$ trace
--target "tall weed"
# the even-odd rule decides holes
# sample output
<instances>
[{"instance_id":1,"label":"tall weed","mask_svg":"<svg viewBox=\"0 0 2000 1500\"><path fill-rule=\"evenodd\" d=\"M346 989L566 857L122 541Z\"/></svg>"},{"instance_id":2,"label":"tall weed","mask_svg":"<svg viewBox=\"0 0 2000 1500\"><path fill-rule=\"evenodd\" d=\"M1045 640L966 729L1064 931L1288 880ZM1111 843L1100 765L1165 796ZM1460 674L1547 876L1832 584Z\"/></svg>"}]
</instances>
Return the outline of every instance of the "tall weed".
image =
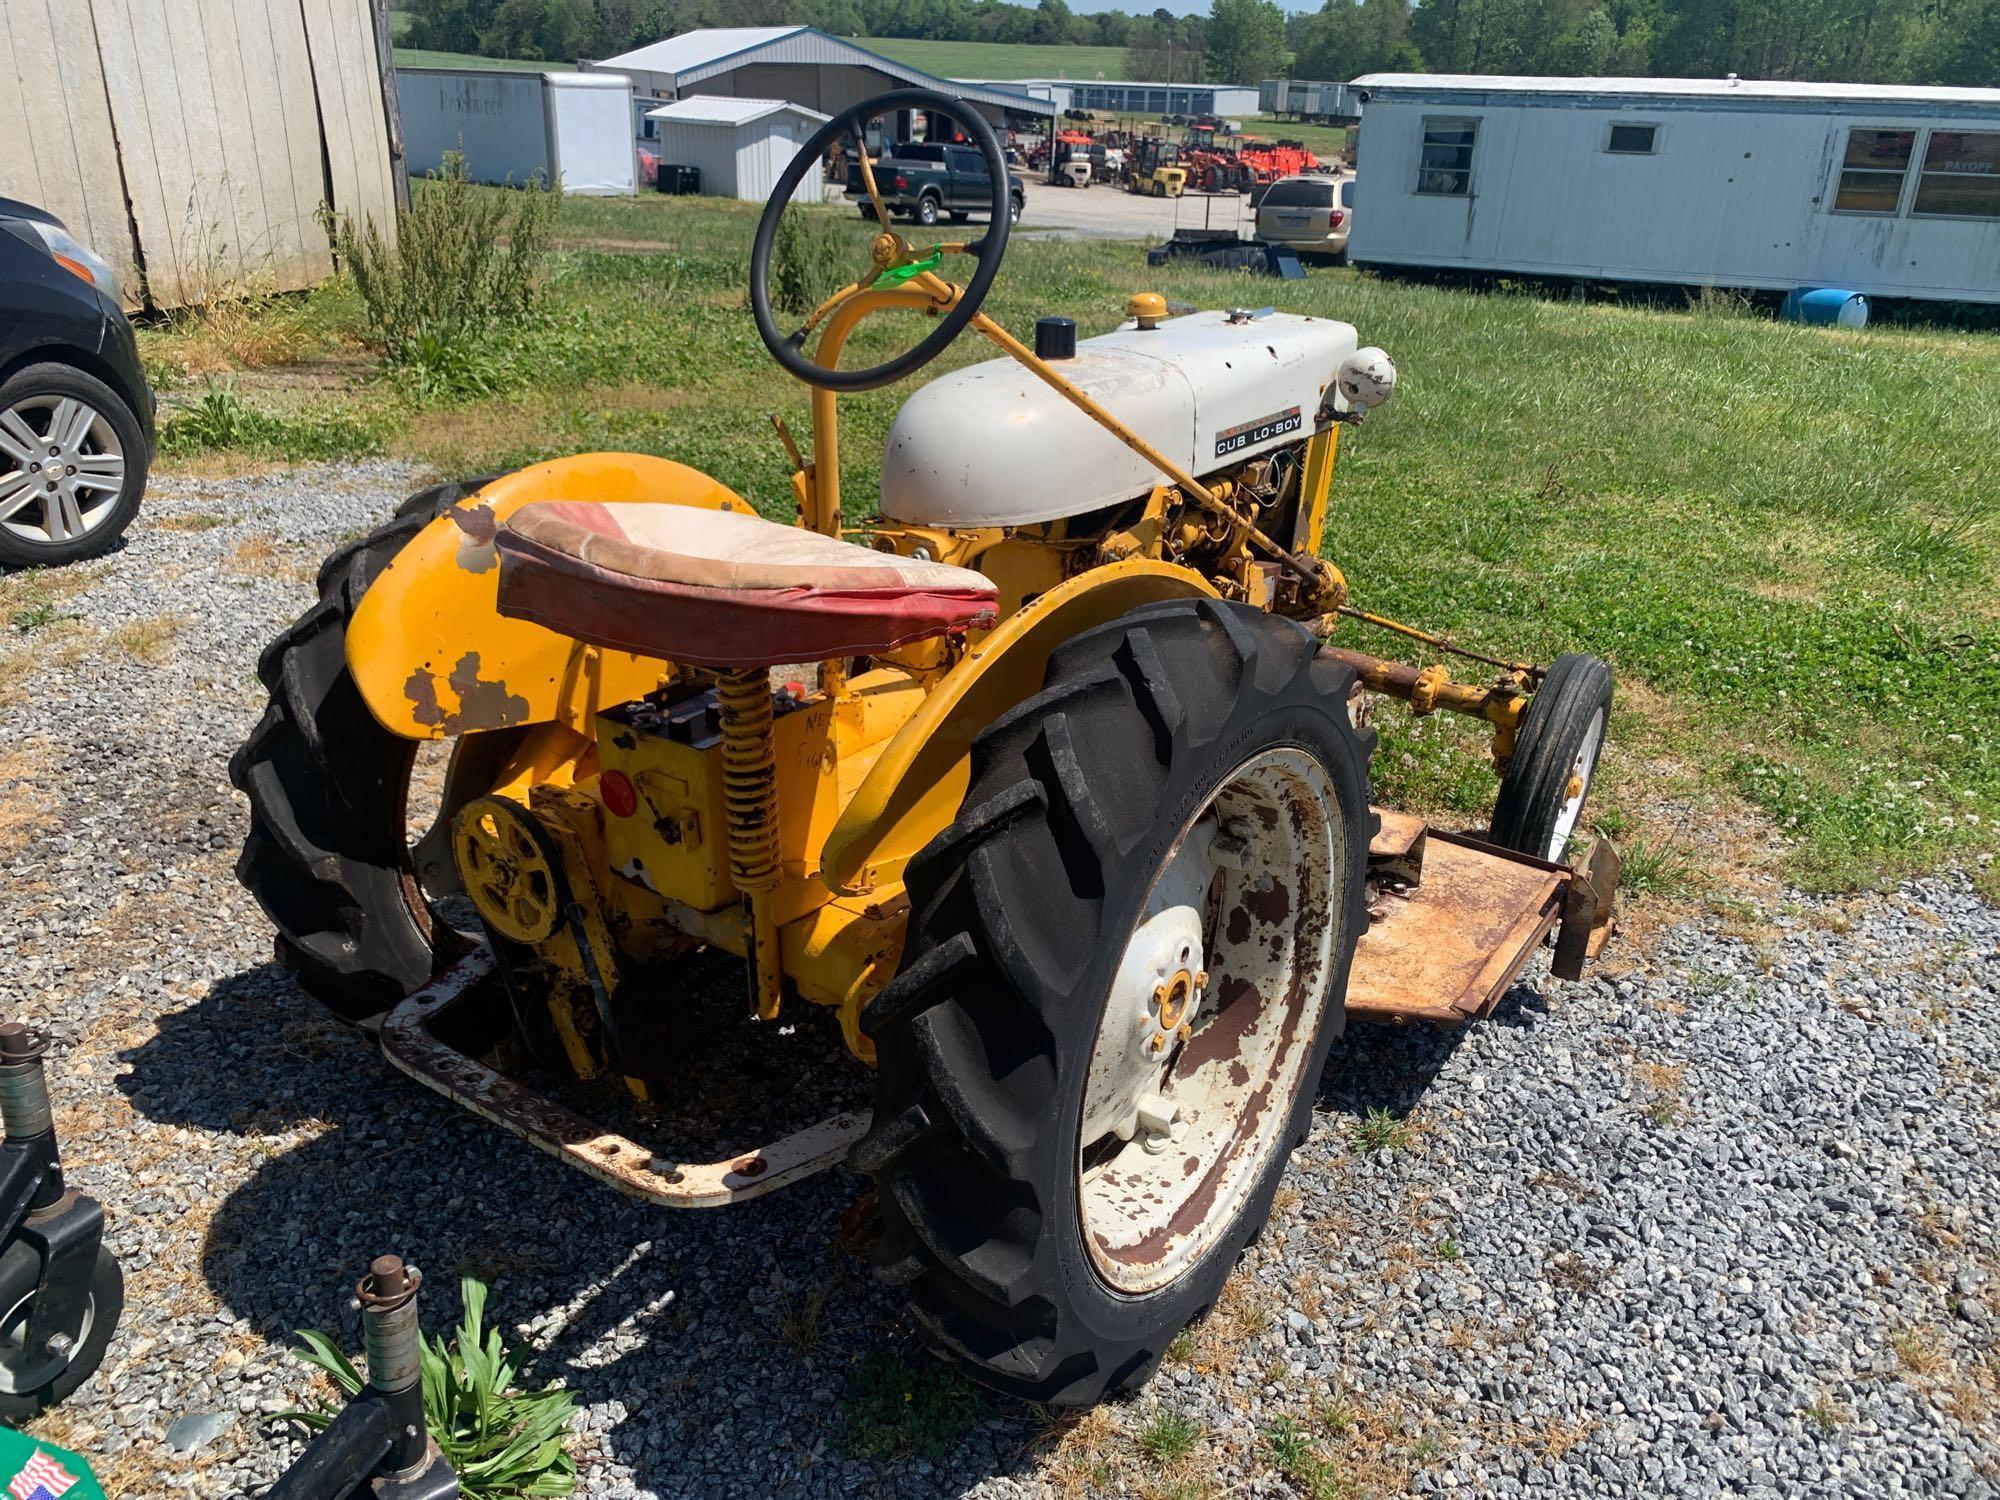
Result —
<instances>
[{"instance_id":1,"label":"tall weed","mask_svg":"<svg viewBox=\"0 0 2000 1500\"><path fill-rule=\"evenodd\" d=\"M774 305L781 311L802 315L810 312L845 283L841 267L844 260L841 229L831 214L809 214L794 202L782 211L774 237L771 264L771 294Z\"/></svg>"},{"instance_id":2,"label":"tall weed","mask_svg":"<svg viewBox=\"0 0 2000 1500\"><path fill-rule=\"evenodd\" d=\"M370 218L357 227L348 217L327 215L328 233L364 305L364 339L393 362L435 361L435 351L500 325L518 321L533 310L540 292L540 275L560 195L538 179L514 192L488 194L477 191L467 177L462 153L447 152L437 173L414 187L411 208L400 217L396 244L390 245Z\"/></svg>"}]
</instances>

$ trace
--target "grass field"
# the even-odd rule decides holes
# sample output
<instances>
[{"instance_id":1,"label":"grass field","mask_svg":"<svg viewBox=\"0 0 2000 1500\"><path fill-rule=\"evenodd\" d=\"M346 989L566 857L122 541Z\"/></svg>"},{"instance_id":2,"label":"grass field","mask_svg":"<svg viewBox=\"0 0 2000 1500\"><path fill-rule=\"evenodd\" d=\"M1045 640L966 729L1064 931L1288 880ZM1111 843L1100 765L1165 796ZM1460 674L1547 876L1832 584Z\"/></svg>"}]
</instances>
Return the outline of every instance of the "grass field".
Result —
<instances>
[{"instance_id":1,"label":"grass field","mask_svg":"<svg viewBox=\"0 0 2000 1500\"><path fill-rule=\"evenodd\" d=\"M557 71L573 69L574 63L486 57L481 55L399 47L394 48L394 61L400 67L441 67L538 71Z\"/></svg>"},{"instance_id":2,"label":"grass field","mask_svg":"<svg viewBox=\"0 0 2000 1500\"><path fill-rule=\"evenodd\" d=\"M2000 337L1913 327L1851 331L1776 324L1721 301L1680 309L1433 288L1317 269L1304 283L1241 282L1210 271L1146 272L1133 245L1017 241L989 308L1018 330L1050 310L1074 315L1087 335L1113 326L1129 291L1144 284L1204 306L1251 302L1346 319L1394 354L1404 377L1397 399L1345 442L1326 544L1364 605L1447 630L1467 644L1547 658L1567 648L1604 653L1619 670L1622 694L1596 820L1625 841L1641 885L1723 888L1747 837L1783 843L1788 874L1815 886L1853 886L2000 851L2000 594L2000 520L1991 496L1991 457L2000 441ZM337 286L263 307L218 338L197 322L145 330L142 348L161 376L260 362L239 377L244 400L288 414L274 426L247 425L251 457L376 447L462 474L597 447L666 453L715 474L779 517L791 509L786 467L765 415L779 411L801 436L809 429L805 391L775 373L744 308L744 269L753 208L655 196L566 201L544 309L529 326L480 351L479 397L426 401L359 354L353 294ZM1385 796L1473 821L1490 805L1493 783L1469 726L1391 715L1375 774ZM842 480L850 517L870 513L881 441L905 387L845 399ZM851 360L909 340L907 328L865 328ZM859 220L834 220L842 263L862 264ZM162 414L203 395L202 379L185 374ZM988 352L968 337L935 370Z\"/></svg>"},{"instance_id":3,"label":"grass field","mask_svg":"<svg viewBox=\"0 0 2000 1500\"><path fill-rule=\"evenodd\" d=\"M1087 46L980 43L877 37L857 38L860 45L939 77L1004 79L1047 78L1126 80L1129 76L1126 53L1122 48Z\"/></svg>"}]
</instances>

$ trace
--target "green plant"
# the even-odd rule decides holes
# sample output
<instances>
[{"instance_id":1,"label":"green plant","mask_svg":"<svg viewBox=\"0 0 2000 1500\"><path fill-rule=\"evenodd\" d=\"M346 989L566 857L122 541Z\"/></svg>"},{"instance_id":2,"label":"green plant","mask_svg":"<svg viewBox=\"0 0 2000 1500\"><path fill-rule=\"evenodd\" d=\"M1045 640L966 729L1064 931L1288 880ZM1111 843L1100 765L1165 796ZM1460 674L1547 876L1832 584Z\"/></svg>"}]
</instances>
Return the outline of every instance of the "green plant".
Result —
<instances>
[{"instance_id":1,"label":"green plant","mask_svg":"<svg viewBox=\"0 0 2000 1500\"><path fill-rule=\"evenodd\" d=\"M462 1493L475 1500L569 1496L577 1482L576 1464L564 1447L563 1436L575 1406L575 1394L555 1384L531 1391L517 1388L526 1368L522 1352L506 1350L498 1330L483 1327L487 1284L470 1274L460 1280L464 1317L451 1339L422 1340L422 1381L426 1419L431 1435L458 1475ZM297 1335L308 1347L296 1357L327 1375L349 1397L362 1390L363 1377L325 1334L301 1330ZM337 1413L325 1407L280 1413L316 1431L328 1426Z\"/></svg>"},{"instance_id":2,"label":"green plant","mask_svg":"<svg viewBox=\"0 0 2000 1500\"><path fill-rule=\"evenodd\" d=\"M981 1413L984 1400L976 1389L955 1371L937 1362L928 1362L917 1372L892 1352L877 1349L864 1356L851 1374L844 1393L839 1445L850 1457L880 1459L913 1455L934 1461L948 1454Z\"/></svg>"},{"instance_id":3,"label":"green plant","mask_svg":"<svg viewBox=\"0 0 2000 1500\"><path fill-rule=\"evenodd\" d=\"M1356 1149L1367 1152L1383 1152L1401 1149L1409 1145L1413 1137L1413 1128L1407 1119L1398 1117L1385 1107L1377 1107L1369 1110L1364 1118L1353 1125L1353 1139Z\"/></svg>"},{"instance_id":4,"label":"green plant","mask_svg":"<svg viewBox=\"0 0 2000 1500\"><path fill-rule=\"evenodd\" d=\"M1162 1464L1177 1462L1192 1452L1201 1435L1201 1427L1194 1418L1182 1412L1159 1409L1137 1431L1135 1438L1140 1449L1149 1459Z\"/></svg>"},{"instance_id":5,"label":"green plant","mask_svg":"<svg viewBox=\"0 0 2000 1500\"><path fill-rule=\"evenodd\" d=\"M1440 1259L1448 1261L1456 1261L1462 1258L1463 1250L1460 1244L1453 1238L1447 1236L1439 1241L1436 1247L1436 1254Z\"/></svg>"},{"instance_id":6,"label":"green plant","mask_svg":"<svg viewBox=\"0 0 2000 1500\"><path fill-rule=\"evenodd\" d=\"M515 192L482 194L468 180L462 153L445 152L439 171L414 187L410 208L400 215L393 245L369 218L358 227L349 218L324 211L324 221L336 251L363 302L365 339L395 363L408 363L419 349L453 344L492 327L520 319L535 306L540 290L539 274L554 223L559 195L538 178Z\"/></svg>"},{"instance_id":7,"label":"green plant","mask_svg":"<svg viewBox=\"0 0 2000 1500\"><path fill-rule=\"evenodd\" d=\"M293 461L340 458L380 452L384 435L383 421L366 413L335 409L286 413L267 412L249 405L236 394L233 385L208 379L202 395L161 427L157 443L162 454L184 456L208 451L237 450L263 453Z\"/></svg>"},{"instance_id":8,"label":"green plant","mask_svg":"<svg viewBox=\"0 0 2000 1500\"><path fill-rule=\"evenodd\" d=\"M795 203L787 205L780 215L773 242L771 266L771 292L774 305L780 310L795 314L809 313L843 284L839 229L829 214L812 215Z\"/></svg>"}]
</instances>

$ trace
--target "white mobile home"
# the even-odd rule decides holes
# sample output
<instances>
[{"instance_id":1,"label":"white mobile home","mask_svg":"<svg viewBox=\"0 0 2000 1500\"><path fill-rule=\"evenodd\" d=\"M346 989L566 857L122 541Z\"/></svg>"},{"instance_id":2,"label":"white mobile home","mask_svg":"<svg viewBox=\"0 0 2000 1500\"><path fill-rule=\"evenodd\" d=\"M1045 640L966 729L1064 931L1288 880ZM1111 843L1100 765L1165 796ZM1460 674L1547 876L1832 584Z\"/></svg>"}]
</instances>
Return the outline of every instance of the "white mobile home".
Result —
<instances>
[{"instance_id":1,"label":"white mobile home","mask_svg":"<svg viewBox=\"0 0 2000 1500\"><path fill-rule=\"evenodd\" d=\"M1378 74L1355 80L1366 104L1358 142L1359 193L1350 257L1359 264L1755 289L1840 288L1876 296L2000 302L2000 89L1921 88L1815 83Z\"/></svg>"},{"instance_id":2,"label":"white mobile home","mask_svg":"<svg viewBox=\"0 0 2000 1500\"><path fill-rule=\"evenodd\" d=\"M694 95L648 111L646 116L658 126L658 147L663 165L692 166L700 172L700 193L759 202L766 200L802 145L830 117L784 100ZM818 169L807 171L792 197L797 202L820 202L824 194L824 173Z\"/></svg>"},{"instance_id":3,"label":"white mobile home","mask_svg":"<svg viewBox=\"0 0 2000 1500\"><path fill-rule=\"evenodd\" d=\"M637 161L632 138L632 85L617 74L408 67L395 70L405 154L412 175L436 171L446 151L462 151L470 180L483 183L523 185L537 177L560 183L565 193L592 195L632 194L636 189Z\"/></svg>"}]
</instances>

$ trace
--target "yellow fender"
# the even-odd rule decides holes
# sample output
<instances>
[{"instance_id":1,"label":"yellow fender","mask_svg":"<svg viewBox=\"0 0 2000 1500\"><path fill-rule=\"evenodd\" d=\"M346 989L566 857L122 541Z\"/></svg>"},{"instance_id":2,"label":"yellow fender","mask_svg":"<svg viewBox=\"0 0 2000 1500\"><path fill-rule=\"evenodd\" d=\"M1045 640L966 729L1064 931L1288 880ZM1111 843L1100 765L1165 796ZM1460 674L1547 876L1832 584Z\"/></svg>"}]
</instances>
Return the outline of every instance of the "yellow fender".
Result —
<instances>
[{"instance_id":1,"label":"yellow fender","mask_svg":"<svg viewBox=\"0 0 2000 1500\"><path fill-rule=\"evenodd\" d=\"M433 521L401 550L365 594L346 630L349 671L373 716L390 732L419 741L551 721L586 734L598 709L644 695L660 681L662 662L580 643L530 622L502 616L497 609L498 556L494 543L496 528L521 506L536 501L657 502L755 514L749 502L715 480L685 465L646 455L593 452L535 465L498 479Z\"/></svg>"},{"instance_id":2,"label":"yellow fender","mask_svg":"<svg viewBox=\"0 0 2000 1500\"><path fill-rule=\"evenodd\" d=\"M1062 642L1149 603L1216 594L1206 580L1189 569L1150 559L1132 559L1091 569L1047 591L1011 615L966 652L889 741L827 837L822 856L822 878L841 895L859 895L900 880L904 863L956 817L969 784L971 744L987 725L1042 688L1048 659Z\"/></svg>"}]
</instances>

